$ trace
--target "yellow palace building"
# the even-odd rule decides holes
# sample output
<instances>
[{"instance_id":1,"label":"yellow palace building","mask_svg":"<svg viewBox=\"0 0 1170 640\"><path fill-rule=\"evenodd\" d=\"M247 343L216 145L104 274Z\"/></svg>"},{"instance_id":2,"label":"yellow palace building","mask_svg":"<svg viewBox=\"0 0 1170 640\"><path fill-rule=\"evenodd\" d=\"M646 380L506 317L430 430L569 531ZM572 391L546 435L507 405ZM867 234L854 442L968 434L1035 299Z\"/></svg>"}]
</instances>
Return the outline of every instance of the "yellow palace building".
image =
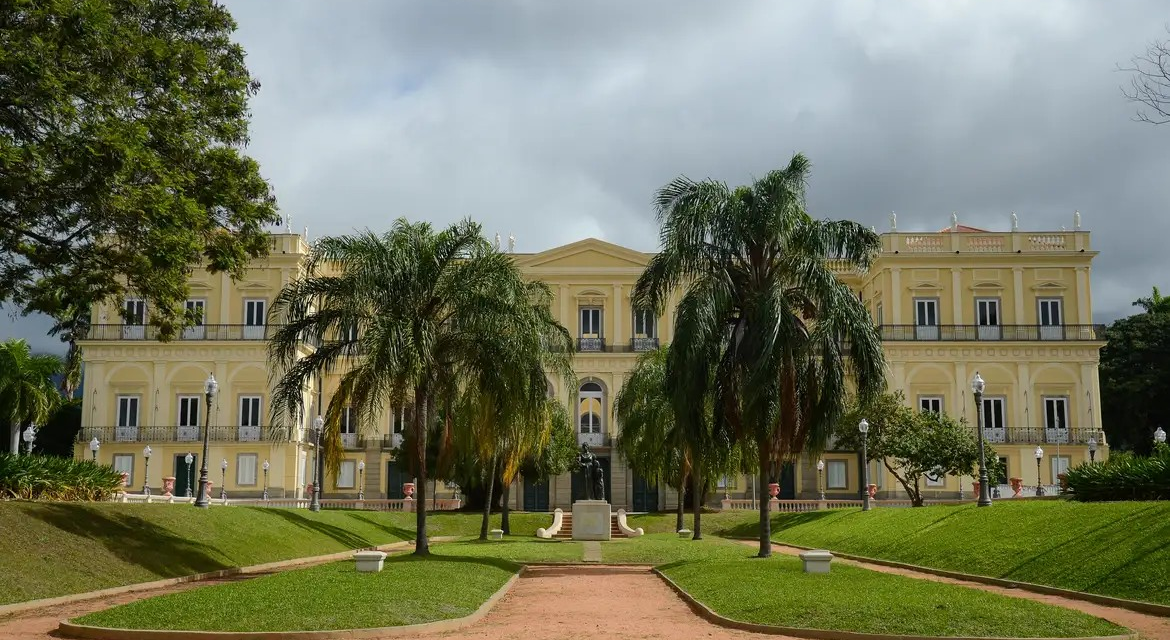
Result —
<instances>
[{"instance_id":1,"label":"yellow palace building","mask_svg":"<svg viewBox=\"0 0 1170 640\"><path fill-rule=\"evenodd\" d=\"M1092 324L1090 272L1094 251L1077 215L1071 231L1035 232L1011 231L993 233L953 223L939 232L899 232L893 219L877 261L866 274L837 269L838 276L867 304L884 340L890 389L902 391L911 405L977 422L970 381L977 370L986 381L984 435L1007 465L1008 476L1022 478L1024 486L1051 485L1066 467L1108 454L1098 412L1100 329ZM132 492L147 486L158 496L172 477L179 497L198 476L204 424L209 421L209 471L214 497L247 498L303 498L312 479L313 443L309 423L334 390L340 373L330 372L306 394L306 422L281 429L273 426L266 347L268 310L281 287L297 276L310 248L302 234L273 234L270 255L258 261L241 281L200 271L192 275L189 308L203 319L170 343L157 343L142 300L128 299L94 309L91 330L82 344L85 361L83 424L76 446L77 456L94 457L127 473ZM578 441L589 443L604 465L606 492L613 507L639 511L674 508L678 497L670 488L650 485L628 469L612 446L621 426L613 419L612 402L641 352L671 341L673 307L658 318L631 305L631 292L651 255L592 238L537 253L514 255L524 272L552 286L554 313L576 338L577 389L551 381L555 393L575 408ZM362 431L342 416L344 459L337 478L325 478L325 498L398 499L409 479L393 455L411 411L408 407L392 409L376 427ZM786 466L780 479L780 498L857 498L862 487L859 455L849 451L827 451L821 473L808 458ZM520 479L512 492L515 508L541 511L567 506L584 492L575 473L537 484ZM928 478L925 497L938 499L973 498L972 478ZM711 500L751 500L754 489L752 477L721 478ZM871 462L870 478L879 499L903 496L893 477ZM209 415L203 386L210 373L219 382ZM438 485L440 498L458 490Z\"/></svg>"}]
</instances>

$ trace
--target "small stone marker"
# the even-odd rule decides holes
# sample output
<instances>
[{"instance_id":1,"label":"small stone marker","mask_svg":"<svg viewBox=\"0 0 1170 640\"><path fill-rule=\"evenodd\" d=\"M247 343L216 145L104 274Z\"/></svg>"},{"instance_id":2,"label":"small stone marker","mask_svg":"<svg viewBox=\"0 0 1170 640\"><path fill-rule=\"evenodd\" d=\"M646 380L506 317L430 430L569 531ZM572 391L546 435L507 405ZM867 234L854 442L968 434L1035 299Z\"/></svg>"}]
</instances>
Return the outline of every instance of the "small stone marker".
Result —
<instances>
[{"instance_id":1,"label":"small stone marker","mask_svg":"<svg viewBox=\"0 0 1170 640\"><path fill-rule=\"evenodd\" d=\"M383 568L384 560L388 554L375 550L358 551L353 555L356 562L356 568L358 572L380 572Z\"/></svg>"},{"instance_id":2,"label":"small stone marker","mask_svg":"<svg viewBox=\"0 0 1170 640\"><path fill-rule=\"evenodd\" d=\"M489 533L489 539L494 540L503 540L503 529L492 529Z\"/></svg>"},{"instance_id":3,"label":"small stone marker","mask_svg":"<svg viewBox=\"0 0 1170 640\"><path fill-rule=\"evenodd\" d=\"M830 564L833 556L828 550L811 550L799 554L803 564L803 569L805 573L830 573Z\"/></svg>"},{"instance_id":4,"label":"small stone marker","mask_svg":"<svg viewBox=\"0 0 1170 640\"><path fill-rule=\"evenodd\" d=\"M677 531L679 538L685 539L689 539L693 537L691 530L683 528Z\"/></svg>"}]
</instances>

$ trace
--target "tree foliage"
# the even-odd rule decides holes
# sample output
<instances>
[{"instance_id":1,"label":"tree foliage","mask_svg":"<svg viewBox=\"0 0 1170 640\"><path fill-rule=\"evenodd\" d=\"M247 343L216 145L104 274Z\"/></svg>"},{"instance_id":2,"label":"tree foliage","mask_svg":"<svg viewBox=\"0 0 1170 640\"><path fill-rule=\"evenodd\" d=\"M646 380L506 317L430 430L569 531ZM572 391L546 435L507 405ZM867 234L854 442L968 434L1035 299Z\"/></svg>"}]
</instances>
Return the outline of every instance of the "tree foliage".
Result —
<instances>
[{"instance_id":1,"label":"tree foliage","mask_svg":"<svg viewBox=\"0 0 1170 640\"><path fill-rule=\"evenodd\" d=\"M922 485L925 476L954 475L974 475L979 460L977 436L974 429L965 423L932 411L919 411L906 406L903 393L883 393L869 401L855 401L836 433L838 447L862 451L862 437L856 426L864 417L870 425L866 439L868 460L880 460L908 494L914 506L923 506ZM992 485L1000 480L999 461L995 451L985 443L985 458L989 464L989 480Z\"/></svg>"},{"instance_id":2,"label":"tree foliage","mask_svg":"<svg viewBox=\"0 0 1170 640\"><path fill-rule=\"evenodd\" d=\"M58 392L51 378L62 371L62 360L54 355L33 355L26 340L10 339L0 345L0 422L7 430L8 441L4 446L15 453L20 429L30 424L44 425L62 403L62 396Z\"/></svg>"},{"instance_id":3,"label":"tree foliage","mask_svg":"<svg viewBox=\"0 0 1170 640\"><path fill-rule=\"evenodd\" d=\"M1147 313L1153 314L1158 313L1165 314L1170 313L1170 297L1161 295L1158 286L1153 286L1151 296L1139 298L1132 305L1140 307Z\"/></svg>"},{"instance_id":4,"label":"tree foliage","mask_svg":"<svg viewBox=\"0 0 1170 640\"><path fill-rule=\"evenodd\" d=\"M436 232L429 224L398 219L389 232L379 235L368 231L354 235L321 238L312 249L304 274L284 287L274 302L274 313L282 324L269 343L269 356L278 375L272 402L277 415L294 422L303 412L303 391L320 372L340 369L340 383L325 412L327 461L340 457L339 423L342 409L348 405L359 428L374 429L390 407L412 404L414 420L409 430L417 486L427 486L427 441L436 406L454 408L454 416L466 415L481 462L513 475L526 455L547 443L550 423L546 372L572 381L570 335L550 314L551 293L543 283L526 281L510 256L491 249L479 226L467 220ZM427 555L426 509L418 509L415 554ZM304 354L304 344L320 345Z\"/></svg>"},{"instance_id":5,"label":"tree foliage","mask_svg":"<svg viewBox=\"0 0 1170 640\"><path fill-rule=\"evenodd\" d=\"M1170 398L1170 313L1149 312L1120 319L1109 325L1103 333L1107 344L1101 349L1099 369L1102 404L1101 411L1102 422L1111 448L1130 449L1143 453L1150 451L1153 431L1160 425L1170 426L1170 407L1164 399Z\"/></svg>"},{"instance_id":6,"label":"tree foliage","mask_svg":"<svg viewBox=\"0 0 1170 640\"><path fill-rule=\"evenodd\" d=\"M636 284L634 304L660 312L677 288L685 291L675 314L675 335L667 365L668 389L677 419L685 430L694 431L692 442L702 442L703 399L710 393L714 400L712 437L752 443L760 472L760 556L771 555L767 477L782 462L823 447L832 427L845 411L846 377L852 377L866 397L884 389L884 359L880 339L863 304L835 275L828 261L848 268L867 269L881 247L878 236L855 222L814 220L805 210L805 192L811 163L798 153L785 168L770 172L749 186L732 187L713 180L697 182L681 176L657 191L656 204L663 245Z\"/></svg>"},{"instance_id":7,"label":"tree foliage","mask_svg":"<svg viewBox=\"0 0 1170 640\"><path fill-rule=\"evenodd\" d=\"M236 25L226 8L212 0L14 0L0 4L0 299L61 318L62 298L82 307L132 291L148 301L151 319L167 339L182 325L188 278L196 264L241 277L250 259L266 253L268 242L262 226L278 221L273 197L254 160L240 153L248 140L248 98L260 88L245 66L243 49L230 39Z\"/></svg>"}]
</instances>

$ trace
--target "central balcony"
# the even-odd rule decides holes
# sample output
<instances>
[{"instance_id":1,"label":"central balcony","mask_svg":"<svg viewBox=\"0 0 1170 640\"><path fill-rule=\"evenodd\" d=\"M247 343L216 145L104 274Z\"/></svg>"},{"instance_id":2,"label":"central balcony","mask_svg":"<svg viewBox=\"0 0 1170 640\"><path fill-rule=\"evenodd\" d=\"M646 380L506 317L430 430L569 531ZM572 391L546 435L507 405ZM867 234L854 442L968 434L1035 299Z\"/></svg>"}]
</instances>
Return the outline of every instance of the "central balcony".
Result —
<instances>
[{"instance_id":1,"label":"central balcony","mask_svg":"<svg viewBox=\"0 0 1170 640\"><path fill-rule=\"evenodd\" d=\"M259 341L268 340L282 325L205 324L188 327L179 330L174 340L187 341ZM78 338L82 340L111 341L157 341L159 336L158 327L146 325L106 324L94 324Z\"/></svg>"},{"instance_id":2,"label":"central balcony","mask_svg":"<svg viewBox=\"0 0 1170 640\"><path fill-rule=\"evenodd\" d=\"M586 444L592 447L607 447L611 445L611 439L609 435L605 433L584 433L578 432L578 445Z\"/></svg>"},{"instance_id":3,"label":"central balcony","mask_svg":"<svg viewBox=\"0 0 1170 640\"><path fill-rule=\"evenodd\" d=\"M576 351L580 353L625 353L650 351L659 347L659 338L639 337L624 343L613 344L608 342L606 338L577 338Z\"/></svg>"},{"instance_id":4,"label":"central balcony","mask_svg":"<svg viewBox=\"0 0 1170 640\"><path fill-rule=\"evenodd\" d=\"M887 325L880 325L878 328L882 341L975 342L1026 341L1103 341L1103 325Z\"/></svg>"},{"instance_id":5,"label":"central balcony","mask_svg":"<svg viewBox=\"0 0 1170 640\"><path fill-rule=\"evenodd\" d=\"M1006 427L1004 428L983 428L983 434L986 442L992 444L1050 444L1087 445L1090 439L1095 439L1098 444L1103 446L1106 442L1102 430L1091 428L1057 428L1035 427Z\"/></svg>"}]
</instances>

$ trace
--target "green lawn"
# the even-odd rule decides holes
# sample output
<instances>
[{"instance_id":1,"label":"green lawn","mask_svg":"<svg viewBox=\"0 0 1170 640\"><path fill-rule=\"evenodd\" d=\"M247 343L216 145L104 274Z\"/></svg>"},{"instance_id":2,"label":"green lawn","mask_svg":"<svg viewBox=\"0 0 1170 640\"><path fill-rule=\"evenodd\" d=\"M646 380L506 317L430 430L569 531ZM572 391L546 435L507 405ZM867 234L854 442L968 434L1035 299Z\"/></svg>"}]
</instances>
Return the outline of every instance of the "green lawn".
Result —
<instances>
[{"instance_id":1,"label":"green lawn","mask_svg":"<svg viewBox=\"0 0 1170 640\"><path fill-rule=\"evenodd\" d=\"M1076 637L1125 634L1125 630L1106 621L1079 612L954 585L912 579L836 564L829 574L804 574L799 559L789 556L775 556L769 559L726 559L680 562L663 567L663 572L687 592L723 616L737 620L759 624L883 634L986 637Z\"/></svg>"},{"instance_id":2,"label":"green lawn","mask_svg":"<svg viewBox=\"0 0 1170 640\"><path fill-rule=\"evenodd\" d=\"M579 542L512 537L501 541L481 541L477 540L445 543L432 547L432 553L443 558L452 557L464 557L495 558L518 563L531 562L581 562L583 557L583 545Z\"/></svg>"},{"instance_id":3,"label":"green lawn","mask_svg":"<svg viewBox=\"0 0 1170 640\"><path fill-rule=\"evenodd\" d=\"M744 559L754 555L754 550L744 545L721 538L705 536L702 541L680 540L675 533L655 533L636 538L618 539L602 543L602 562L607 563L620 564L624 563L662 565L673 562L721 559Z\"/></svg>"},{"instance_id":4,"label":"green lawn","mask_svg":"<svg viewBox=\"0 0 1170 640\"><path fill-rule=\"evenodd\" d=\"M1028 582L1136 600L1170 604L1170 502L1081 503L1069 501L1014 501L1004 498L988 509L972 505L914 508L877 508L867 513L852 509L796 514L776 514L772 521L773 541L783 542L955 571ZM707 533L739 537L758 536L757 516L753 513L729 512L703 518ZM642 526L648 531L673 530L674 514L631 517L631 526Z\"/></svg>"},{"instance_id":5,"label":"green lawn","mask_svg":"<svg viewBox=\"0 0 1170 640\"><path fill-rule=\"evenodd\" d=\"M6 577L5 589L0 592L0 605L222 569L316 555L413 539L415 514L359 511L323 511L316 514L300 509L272 509L241 507L214 507L204 510L185 505L160 505L0 502L0 574ZM480 515L444 512L428 514L429 536L470 536L478 534ZM530 538L537 528L552 521L548 514L518 514L510 517L516 537ZM494 516L492 527L499 526L499 516Z\"/></svg>"},{"instance_id":6,"label":"green lawn","mask_svg":"<svg viewBox=\"0 0 1170 640\"><path fill-rule=\"evenodd\" d=\"M218 631L260 631L327 630L407 625L466 616L476 610L520 568L516 564L489 558L449 557L421 560L404 553L388 559L382 573L357 573L352 562L341 562L284 572L239 582L218 585L146 599L88 615L74 621L82 624L114 628Z\"/></svg>"}]
</instances>

